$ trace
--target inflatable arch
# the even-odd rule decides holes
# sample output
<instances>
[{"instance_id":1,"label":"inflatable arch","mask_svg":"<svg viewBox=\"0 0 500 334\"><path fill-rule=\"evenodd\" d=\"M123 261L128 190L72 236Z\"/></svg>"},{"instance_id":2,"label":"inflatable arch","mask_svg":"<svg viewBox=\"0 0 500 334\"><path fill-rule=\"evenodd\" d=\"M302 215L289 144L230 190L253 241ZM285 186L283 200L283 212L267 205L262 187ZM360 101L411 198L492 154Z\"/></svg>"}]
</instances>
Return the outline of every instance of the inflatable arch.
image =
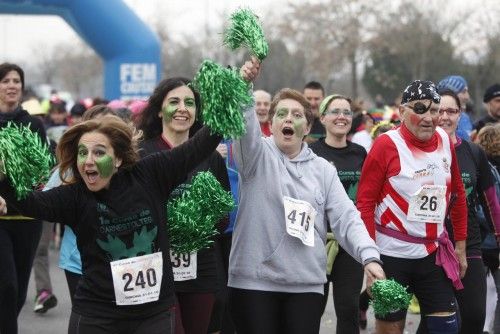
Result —
<instances>
[{"instance_id":1,"label":"inflatable arch","mask_svg":"<svg viewBox=\"0 0 500 334\"><path fill-rule=\"evenodd\" d=\"M161 51L158 38L134 13L122 0L0 0L0 13L7 14L57 15L63 18L96 52L104 61L104 96L108 99L127 99L148 97L153 91L161 75Z\"/></svg>"}]
</instances>

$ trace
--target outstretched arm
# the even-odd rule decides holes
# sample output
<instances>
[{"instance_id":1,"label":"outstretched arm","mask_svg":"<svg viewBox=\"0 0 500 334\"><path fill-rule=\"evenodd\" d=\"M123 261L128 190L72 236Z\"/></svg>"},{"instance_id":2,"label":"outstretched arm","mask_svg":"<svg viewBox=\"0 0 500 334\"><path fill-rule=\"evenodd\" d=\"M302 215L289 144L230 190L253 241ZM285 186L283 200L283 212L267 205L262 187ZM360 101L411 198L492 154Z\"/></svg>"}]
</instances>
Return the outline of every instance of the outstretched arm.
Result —
<instances>
[{"instance_id":1,"label":"outstretched arm","mask_svg":"<svg viewBox=\"0 0 500 334\"><path fill-rule=\"evenodd\" d=\"M259 161L262 150L262 143L260 126L255 113L254 105L243 109L246 125L246 133L239 139L234 142L235 155L235 159L238 166L238 170L242 178L249 178L254 174L257 163ZM251 60L245 62L240 71L242 78L248 82L253 82L260 72L260 63L254 56Z\"/></svg>"}]
</instances>

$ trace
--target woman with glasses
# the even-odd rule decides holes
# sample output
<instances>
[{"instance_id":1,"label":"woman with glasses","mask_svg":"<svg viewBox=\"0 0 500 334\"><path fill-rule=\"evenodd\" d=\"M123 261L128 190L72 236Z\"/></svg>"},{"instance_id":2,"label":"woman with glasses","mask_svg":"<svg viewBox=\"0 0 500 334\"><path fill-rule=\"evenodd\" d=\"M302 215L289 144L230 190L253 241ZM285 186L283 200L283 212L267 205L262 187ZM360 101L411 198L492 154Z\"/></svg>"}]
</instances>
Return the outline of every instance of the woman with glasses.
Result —
<instances>
[{"instance_id":1,"label":"woman with glasses","mask_svg":"<svg viewBox=\"0 0 500 334\"><path fill-rule=\"evenodd\" d=\"M438 127L440 97L433 82L416 80L404 90L400 110L402 125L381 135L374 143L364 163L357 195L357 205L368 231L381 249L381 257L387 277L407 286L409 292L414 293L420 302L422 318L421 325L430 333L458 333L454 288L461 289L460 277L464 276L467 266L465 255L465 241L467 234L467 211L465 193L453 144L445 131ZM376 316L376 333L403 333L407 309L399 309L382 316ZM447 236L444 221L449 209L456 243L454 250ZM455 199L453 205L449 205L452 193Z\"/></svg>"},{"instance_id":2,"label":"woman with glasses","mask_svg":"<svg viewBox=\"0 0 500 334\"><path fill-rule=\"evenodd\" d=\"M351 107L351 99L340 95L330 95L325 98L320 106L320 120L326 131L326 137L310 145L312 151L332 164L336 168L338 176L350 200L355 202L357 189L363 163L367 154L364 147L347 140L347 135L351 129L353 114ZM363 279L363 266L342 247L338 247L338 253L335 257L333 264L327 271L327 281L324 285L325 289L323 311L327 304L330 281L333 285L333 298L335 310L337 316L336 333L357 333L359 329L359 319L358 315L359 293L362 287ZM351 223L346 220L346 224Z\"/></svg>"},{"instance_id":3,"label":"woman with glasses","mask_svg":"<svg viewBox=\"0 0 500 334\"><path fill-rule=\"evenodd\" d=\"M272 137L263 138L253 106L244 110L247 130L245 135L234 143L236 160L240 175L240 199L229 264L230 303L236 332L244 334L277 333L298 334L319 334L323 303L324 284L326 280L326 255L325 248L327 225L331 227L341 245L351 256L364 265L364 269L369 279L366 285L371 286L373 280L385 277L379 262L379 254L374 242L369 236L354 205L347 195L334 167L311 151L303 139L309 133L314 117L309 103L300 92L286 88L279 91L273 99L269 113ZM241 70L243 78L249 81L254 81L260 70L260 64L255 58L245 63Z\"/></svg>"},{"instance_id":4,"label":"woman with glasses","mask_svg":"<svg viewBox=\"0 0 500 334\"><path fill-rule=\"evenodd\" d=\"M489 224L493 226L497 240L500 240L500 208L494 186L494 179L489 168L487 156L480 147L457 136L457 128L461 113L460 99L452 90L441 90L440 117L439 126L446 131L455 147L458 162L467 197L467 231L466 252L468 267L467 271L462 280L465 289L455 291L456 296L460 311L461 325L460 333L482 333L485 319L486 297L486 279L481 256L481 238L480 227L476 208L479 203ZM447 220L447 229L452 237L451 221Z\"/></svg>"}]
</instances>

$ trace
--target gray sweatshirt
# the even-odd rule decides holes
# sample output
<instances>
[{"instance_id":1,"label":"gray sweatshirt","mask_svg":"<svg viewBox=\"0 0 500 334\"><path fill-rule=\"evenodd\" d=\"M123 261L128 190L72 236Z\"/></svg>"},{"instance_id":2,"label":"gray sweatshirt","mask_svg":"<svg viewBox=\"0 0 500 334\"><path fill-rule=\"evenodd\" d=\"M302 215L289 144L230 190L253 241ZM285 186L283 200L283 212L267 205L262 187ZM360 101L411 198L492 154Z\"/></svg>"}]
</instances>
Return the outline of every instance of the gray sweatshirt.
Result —
<instances>
[{"instance_id":1,"label":"gray sweatshirt","mask_svg":"<svg viewBox=\"0 0 500 334\"><path fill-rule=\"evenodd\" d=\"M247 125L247 133L240 139L235 142L235 154L239 172L239 205L230 258L228 286L243 289L279 292L300 293L311 292L323 294L323 285L326 281L326 254L325 247L328 222L340 244L348 253L361 263L370 258L379 258L378 248L369 235L354 204L348 197L338 177L335 167L325 160L315 154L303 142L301 152L291 160L276 146L273 137L263 138L253 106L244 111ZM300 239L287 233L284 201L285 197L308 202L316 211L314 222L314 247L306 245Z\"/></svg>"}]
</instances>

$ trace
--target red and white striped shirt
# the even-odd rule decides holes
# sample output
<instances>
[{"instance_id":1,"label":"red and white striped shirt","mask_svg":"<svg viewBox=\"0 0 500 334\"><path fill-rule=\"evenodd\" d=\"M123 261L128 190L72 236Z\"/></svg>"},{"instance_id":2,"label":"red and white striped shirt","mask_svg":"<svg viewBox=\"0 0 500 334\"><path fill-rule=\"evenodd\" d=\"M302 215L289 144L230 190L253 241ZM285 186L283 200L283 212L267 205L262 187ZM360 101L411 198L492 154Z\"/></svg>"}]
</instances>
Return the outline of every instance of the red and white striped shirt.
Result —
<instances>
[{"instance_id":1,"label":"red and white striped shirt","mask_svg":"<svg viewBox=\"0 0 500 334\"><path fill-rule=\"evenodd\" d=\"M437 242L426 244L418 244L400 240L381 233L375 232L375 223L383 226L414 237L436 240L443 231L445 222L437 223L420 222L407 219L410 198L424 185L441 185L446 186L446 201L448 202L451 193L457 194L457 199L451 210L451 216L456 240L466 240L467 212L465 194L454 149L448 136L441 128L437 128L432 138L425 142L419 141L404 125L399 128L385 133L376 140L363 166L358 192L357 205L363 220L371 236L376 240L382 254L395 257L414 258L422 258L435 251L438 246Z\"/></svg>"}]
</instances>

